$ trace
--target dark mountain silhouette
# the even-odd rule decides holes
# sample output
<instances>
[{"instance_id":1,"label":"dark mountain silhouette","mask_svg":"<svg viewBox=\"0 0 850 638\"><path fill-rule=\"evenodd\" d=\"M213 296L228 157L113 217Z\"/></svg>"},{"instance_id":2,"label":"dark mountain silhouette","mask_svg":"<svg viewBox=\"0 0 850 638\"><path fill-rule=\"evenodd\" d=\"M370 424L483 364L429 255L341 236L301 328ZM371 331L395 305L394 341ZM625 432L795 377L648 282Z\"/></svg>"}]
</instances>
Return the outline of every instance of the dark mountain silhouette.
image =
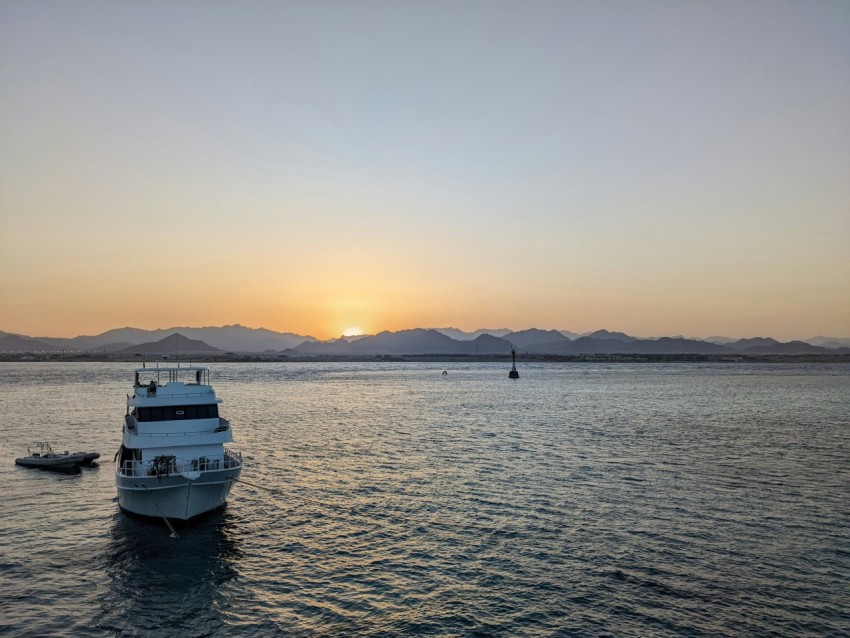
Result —
<instances>
[{"instance_id":1,"label":"dark mountain silhouette","mask_svg":"<svg viewBox=\"0 0 850 638\"><path fill-rule=\"evenodd\" d=\"M563 329L558 329L557 331L568 338L568 339L573 340L580 338L582 334L567 330Z\"/></svg>"},{"instance_id":2,"label":"dark mountain silhouette","mask_svg":"<svg viewBox=\"0 0 850 638\"><path fill-rule=\"evenodd\" d=\"M62 350L51 344L46 343L40 340L36 340L31 338L12 334L7 334L0 338L0 352L14 353L29 352L53 352Z\"/></svg>"},{"instance_id":3,"label":"dark mountain silhouette","mask_svg":"<svg viewBox=\"0 0 850 638\"><path fill-rule=\"evenodd\" d=\"M503 338L511 343L517 348L523 349L535 344L545 344L569 341L569 338L558 331L554 330L544 330L533 328L524 330L508 333Z\"/></svg>"},{"instance_id":4,"label":"dark mountain silhouette","mask_svg":"<svg viewBox=\"0 0 850 638\"><path fill-rule=\"evenodd\" d=\"M43 337L38 339L53 346L57 349L68 352L112 353L116 353L131 346L136 345L136 342L128 341L108 342L96 346L84 341L79 341L78 338L55 338Z\"/></svg>"},{"instance_id":5,"label":"dark mountain silhouette","mask_svg":"<svg viewBox=\"0 0 850 638\"><path fill-rule=\"evenodd\" d=\"M624 342L636 341L636 338L621 332L610 332L604 329L601 329L584 336L586 337L584 338L600 340L614 340Z\"/></svg>"},{"instance_id":6,"label":"dark mountain silhouette","mask_svg":"<svg viewBox=\"0 0 850 638\"><path fill-rule=\"evenodd\" d=\"M340 338L344 339L349 342L357 341L363 338L374 336L370 334L360 334L358 335L341 335Z\"/></svg>"},{"instance_id":7,"label":"dark mountain silhouette","mask_svg":"<svg viewBox=\"0 0 850 638\"><path fill-rule=\"evenodd\" d=\"M306 341L294 348L285 349L284 353L289 354L320 355L337 356L354 354L351 350L351 343L344 338L339 338L329 341L322 342L316 341L314 342Z\"/></svg>"},{"instance_id":8,"label":"dark mountain silhouette","mask_svg":"<svg viewBox=\"0 0 850 638\"><path fill-rule=\"evenodd\" d=\"M506 339L487 334L483 334L471 342L467 342L470 347L465 354L479 354L483 355L492 354L506 354L510 352L511 347L511 343Z\"/></svg>"},{"instance_id":9,"label":"dark mountain silhouette","mask_svg":"<svg viewBox=\"0 0 850 638\"><path fill-rule=\"evenodd\" d=\"M768 348L779 343L778 341L772 338L758 337L746 338L724 344L727 347L737 352L743 352L750 348L759 347L766 347Z\"/></svg>"},{"instance_id":10,"label":"dark mountain silhouette","mask_svg":"<svg viewBox=\"0 0 850 638\"><path fill-rule=\"evenodd\" d=\"M507 339L480 331L463 334L465 338L458 340L436 329L413 329L319 342L310 337L234 325L180 330L146 330L131 328L111 330L94 337L81 336L73 339L35 338L0 331L0 352L35 352L84 351L126 354L137 353L176 354L178 346L181 353L212 353L222 351L240 353L286 353L306 355L360 356L383 355L470 355L509 354L512 343L521 352L533 354L629 354L712 354L779 355L841 353L848 347L840 345L850 339L819 337L825 345L817 346L801 341L781 343L770 337L758 337L736 340L723 345L697 339L679 337L650 339L636 338L621 332L599 330L571 341L562 331L530 329L506 333ZM197 334L209 334L211 340L196 338Z\"/></svg>"},{"instance_id":11,"label":"dark mountain silhouette","mask_svg":"<svg viewBox=\"0 0 850 638\"><path fill-rule=\"evenodd\" d=\"M454 348L459 342L435 330L417 329L394 332L384 331L372 337L360 340L351 344L352 352L360 354L418 354L447 353L452 352Z\"/></svg>"},{"instance_id":12,"label":"dark mountain silhouette","mask_svg":"<svg viewBox=\"0 0 850 638\"><path fill-rule=\"evenodd\" d=\"M304 343L295 348L284 351L289 354L338 355L398 355L411 355L448 354L454 355L467 354L504 354L510 352L510 344L505 340L489 335L481 335L475 339L461 341L453 339L434 329L414 329L395 332L385 331L373 336L364 337L352 342L342 339L319 343Z\"/></svg>"},{"instance_id":13,"label":"dark mountain silhouette","mask_svg":"<svg viewBox=\"0 0 850 638\"><path fill-rule=\"evenodd\" d=\"M125 347L151 341L155 338L165 336L168 332L161 330L145 330L134 328L121 328L109 330L96 336L85 335L69 338L61 338L43 337L42 339L67 350L78 351L91 351L100 350L106 346L117 343L126 343Z\"/></svg>"},{"instance_id":14,"label":"dark mountain silhouette","mask_svg":"<svg viewBox=\"0 0 850 638\"><path fill-rule=\"evenodd\" d=\"M492 336L501 337L511 332L511 330L506 328L496 329L479 329L469 332L450 327L446 328L436 328L437 331L456 340L463 341L470 341L484 334L488 334Z\"/></svg>"},{"instance_id":15,"label":"dark mountain silhouette","mask_svg":"<svg viewBox=\"0 0 850 638\"><path fill-rule=\"evenodd\" d=\"M820 344L819 343L820 347L831 349L846 349L850 348L850 345L843 345L850 340L834 340L832 341L827 341Z\"/></svg>"},{"instance_id":16,"label":"dark mountain silhouette","mask_svg":"<svg viewBox=\"0 0 850 638\"><path fill-rule=\"evenodd\" d=\"M626 345L632 346L636 353L643 354L720 354L729 352L728 348L720 345L702 341L682 338L673 338L663 337L655 340L639 341L634 341Z\"/></svg>"},{"instance_id":17,"label":"dark mountain silhouette","mask_svg":"<svg viewBox=\"0 0 850 638\"><path fill-rule=\"evenodd\" d=\"M528 348L528 352L539 354L718 354L731 352L723 346L697 340L664 337L656 340L640 340L624 341L618 338L602 339L587 336L573 341L550 344L538 344Z\"/></svg>"},{"instance_id":18,"label":"dark mountain silhouette","mask_svg":"<svg viewBox=\"0 0 850 638\"><path fill-rule=\"evenodd\" d=\"M179 331L190 338L202 340L210 345L223 350L237 352L259 352L264 350L275 349L279 350L296 345L305 341L317 341L314 337L307 335L299 335L287 332L282 333L262 328L250 328L236 324L221 327L191 328Z\"/></svg>"},{"instance_id":19,"label":"dark mountain silhouette","mask_svg":"<svg viewBox=\"0 0 850 638\"><path fill-rule=\"evenodd\" d=\"M828 337L818 336L812 338L806 339L803 341L812 345L825 347L829 348L850 347L850 338Z\"/></svg>"},{"instance_id":20,"label":"dark mountain silhouette","mask_svg":"<svg viewBox=\"0 0 850 638\"><path fill-rule=\"evenodd\" d=\"M179 333L175 333L159 341L135 345L120 351L120 353L127 354L165 354L172 355L213 353L222 351L207 344L202 341L190 339Z\"/></svg>"},{"instance_id":21,"label":"dark mountain silhouette","mask_svg":"<svg viewBox=\"0 0 850 638\"><path fill-rule=\"evenodd\" d=\"M395 332L386 331L367 339L360 340L352 344L352 351L358 354L420 355L425 354L465 354L474 353L478 347L480 354L489 354L492 341L499 338L483 335L472 341L459 341L451 338L435 330L414 329Z\"/></svg>"},{"instance_id":22,"label":"dark mountain silhouette","mask_svg":"<svg viewBox=\"0 0 850 638\"><path fill-rule=\"evenodd\" d=\"M200 340L218 349L234 352L261 352L265 350L280 350L295 346L306 341L315 341L314 337L272 331L264 328L250 328L236 324L219 327L203 327L199 328L179 327L164 329L147 330L130 327L110 330L95 336L81 336L70 339L54 338L42 338L45 342L53 344L62 349L84 351L102 350L118 343L124 343L123 349L131 345L136 345L156 341L176 332L190 339Z\"/></svg>"},{"instance_id":23,"label":"dark mountain silhouette","mask_svg":"<svg viewBox=\"0 0 850 638\"><path fill-rule=\"evenodd\" d=\"M758 354L786 354L791 355L814 354L821 354L831 352L826 348L812 345L802 341L793 341L785 343L775 343L768 345L758 345L745 349L742 353L751 355Z\"/></svg>"},{"instance_id":24,"label":"dark mountain silhouette","mask_svg":"<svg viewBox=\"0 0 850 638\"><path fill-rule=\"evenodd\" d=\"M125 349L136 344L128 342L116 342L112 343L108 343L96 349L96 351L100 351L108 353L115 353Z\"/></svg>"},{"instance_id":25,"label":"dark mountain silhouette","mask_svg":"<svg viewBox=\"0 0 850 638\"><path fill-rule=\"evenodd\" d=\"M436 355L503 354L510 352L511 340L484 335L471 342L454 340L434 330L415 329L396 332L385 332L353 342L342 339L320 343L305 343L286 352L293 354L335 355ZM664 337L656 340L639 340L623 341L621 335L608 339L585 337L572 341L562 335L561 340L534 344L522 349L523 352L539 354L716 354L731 353L730 349L716 344L690 339ZM526 331L529 335L552 337L550 331Z\"/></svg>"}]
</instances>

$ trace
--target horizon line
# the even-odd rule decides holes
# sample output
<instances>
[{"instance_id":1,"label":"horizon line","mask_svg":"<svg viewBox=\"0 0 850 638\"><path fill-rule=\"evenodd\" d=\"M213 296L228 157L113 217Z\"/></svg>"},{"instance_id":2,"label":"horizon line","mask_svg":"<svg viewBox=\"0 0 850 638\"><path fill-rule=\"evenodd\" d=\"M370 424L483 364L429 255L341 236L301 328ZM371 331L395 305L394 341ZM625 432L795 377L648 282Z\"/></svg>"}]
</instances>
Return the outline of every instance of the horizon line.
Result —
<instances>
[{"instance_id":1,"label":"horizon line","mask_svg":"<svg viewBox=\"0 0 850 638\"><path fill-rule=\"evenodd\" d=\"M151 328L142 328L130 325L114 328L110 328L97 333L80 334L70 337L46 335L33 336L27 333L6 331L0 328L0 334L12 335L33 339L76 339L88 337L98 337L110 332L124 330L136 330L144 332L165 332L183 329L194 330L236 328L251 330L262 330L277 334L287 334L323 342L335 340L342 338L347 340L375 336L386 332L394 333L417 330L432 330L440 332L444 330L453 330L468 335L476 333L488 334L492 332L508 331L512 333L522 332L527 330L556 331L568 338L574 339L583 337L603 331L611 333L620 333L630 337L642 340L655 340L663 338L678 338L705 341L712 339L736 340L760 338L773 338L780 342L783 340L764 333L748 336L733 336L716 333L706 336L690 336L681 332L673 335L655 334L647 336L631 333L626 330L615 330L604 328L580 332L563 328L541 328L534 326L527 328L515 329L507 327L495 328L477 328L470 330L448 326L437 327L429 326L418 326L393 330L386 329L375 332L361 333L348 335L342 334L321 339L312 335L288 330L279 330L263 326L253 327L237 322L218 325L192 326L188 325ZM830 335L821 333L806 337L782 338L788 341L804 341L815 339L848 339L850 336Z\"/></svg>"}]
</instances>

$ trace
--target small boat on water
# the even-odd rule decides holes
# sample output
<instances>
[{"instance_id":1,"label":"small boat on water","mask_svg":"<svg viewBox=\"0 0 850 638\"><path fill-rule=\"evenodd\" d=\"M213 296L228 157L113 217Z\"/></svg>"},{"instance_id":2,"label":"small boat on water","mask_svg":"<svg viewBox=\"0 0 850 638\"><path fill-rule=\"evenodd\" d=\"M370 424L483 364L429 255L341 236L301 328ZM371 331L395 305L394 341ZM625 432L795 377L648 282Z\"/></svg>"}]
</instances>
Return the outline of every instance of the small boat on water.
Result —
<instances>
[{"instance_id":1,"label":"small boat on water","mask_svg":"<svg viewBox=\"0 0 850 638\"><path fill-rule=\"evenodd\" d=\"M242 455L224 446L233 440L230 422L219 416L219 400L209 381L209 369L204 367L182 367L178 365L165 367L145 367L136 370L132 395L127 396L127 409L122 432L122 444L116 454L117 461L116 482L119 506L123 511L140 516L186 521L223 507L233 483L238 480L242 469Z\"/></svg>"},{"instance_id":2,"label":"small boat on water","mask_svg":"<svg viewBox=\"0 0 850 638\"><path fill-rule=\"evenodd\" d=\"M90 466L94 465L94 461L100 457L100 454L95 452L77 452L73 454L78 454L83 455L83 461L82 465L86 466Z\"/></svg>"},{"instance_id":3,"label":"small boat on water","mask_svg":"<svg viewBox=\"0 0 850 638\"><path fill-rule=\"evenodd\" d=\"M32 452L28 449L28 456L15 459L15 464L23 466L68 471L78 470L81 465L90 465L101 454L93 452L79 452L71 453L67 451L60 453L54 452L49 443L45 442L36 443L36 448L41 451Z\"/></svg>"}]
</instances>

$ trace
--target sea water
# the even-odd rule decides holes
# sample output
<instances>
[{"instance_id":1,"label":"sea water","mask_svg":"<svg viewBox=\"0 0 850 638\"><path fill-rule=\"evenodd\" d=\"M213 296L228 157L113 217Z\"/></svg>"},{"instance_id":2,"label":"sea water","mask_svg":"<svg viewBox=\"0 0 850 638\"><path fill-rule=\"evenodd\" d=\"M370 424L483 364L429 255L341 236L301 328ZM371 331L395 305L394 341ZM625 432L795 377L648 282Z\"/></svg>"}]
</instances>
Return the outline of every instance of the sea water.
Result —
<instances>
[{"instance_id":1,"label":"sea water","mask_svg":"<svg viewBox=\"0 0 850 638\"><path fill-rule=\"evenodd\" d=\"M505 363L213 363L211 377L244 458L243 483L234 485L226 510L172 535L162 522L133 520L116 509L113 465L134 363L0 363L0 634L12 636L767 636L846 635L850 630L850 365L744 364L520 364L521 379L509 380ZM100 451L100 466L70 476L16 466L13 461L37 441L50 441L56 449Z\"/></svg>"}]
</instances>

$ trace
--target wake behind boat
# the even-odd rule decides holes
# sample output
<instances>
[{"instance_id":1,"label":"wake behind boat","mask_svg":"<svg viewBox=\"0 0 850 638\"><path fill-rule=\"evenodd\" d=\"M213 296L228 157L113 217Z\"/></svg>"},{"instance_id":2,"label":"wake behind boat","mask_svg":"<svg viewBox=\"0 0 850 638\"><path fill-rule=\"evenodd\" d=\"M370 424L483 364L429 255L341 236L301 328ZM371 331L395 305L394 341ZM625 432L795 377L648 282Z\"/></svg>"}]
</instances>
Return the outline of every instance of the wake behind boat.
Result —
<instances>
[{"instance_id":1,"label":"wake behind boat","mask_svg":"<svg viewBox=\"0 0 850 638\"><path fill-rule=\"evenodd\" d=\"M223 507L232 485L240 476L242 467L241 454L223 446L233 440L230 422L219 416L218 406L220 402L209 382L209 369L204 367L182 367L178 366L136 369L132 396L128 396L122 444L116 456L121 457L115 474L120 509L132 514L185 521Z\"/></svg>"}]
</instances>

